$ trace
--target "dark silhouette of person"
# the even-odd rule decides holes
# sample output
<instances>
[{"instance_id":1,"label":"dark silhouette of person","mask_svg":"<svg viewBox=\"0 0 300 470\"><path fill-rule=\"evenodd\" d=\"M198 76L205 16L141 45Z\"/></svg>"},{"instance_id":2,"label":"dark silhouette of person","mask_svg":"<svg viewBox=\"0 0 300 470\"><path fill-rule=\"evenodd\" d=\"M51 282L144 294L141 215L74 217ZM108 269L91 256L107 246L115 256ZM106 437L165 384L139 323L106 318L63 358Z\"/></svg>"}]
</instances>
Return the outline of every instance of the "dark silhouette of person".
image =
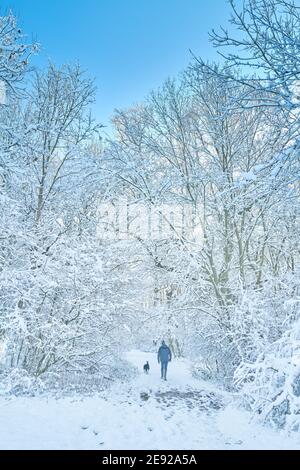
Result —
<instances>
[{"instance_id":1,"label":"dark silhouette of person","mask_svg":"<svg viewBox=\"0 0 300 470\"><path fill-rule=\"evenodd\" d=\"M161 379L167 380L166 375L167 377L167 372L168 362L172 360L172 356L170 348L166 345L165 341L163 340L160 347L158 351L158 356L157 354L158 361L161 365Z\"/></svg>"}]
</instances>

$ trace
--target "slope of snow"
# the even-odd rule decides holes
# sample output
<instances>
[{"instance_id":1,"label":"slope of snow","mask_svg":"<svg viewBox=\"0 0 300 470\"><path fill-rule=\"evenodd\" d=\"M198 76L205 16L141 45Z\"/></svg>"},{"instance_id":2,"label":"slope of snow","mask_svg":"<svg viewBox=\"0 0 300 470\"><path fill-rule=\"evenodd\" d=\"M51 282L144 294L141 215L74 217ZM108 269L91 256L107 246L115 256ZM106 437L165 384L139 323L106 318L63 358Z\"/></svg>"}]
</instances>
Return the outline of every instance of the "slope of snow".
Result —
<instances>
[{"instance_id":1,"label":"slope of snow","mask_svg":"<svg viewBox=\"0 0 300 470\"><path fill-rule=\"evenodd\" d=\"M188 361L180 360L172 361L169 365L167 382L161 381L159 367L154 354L135 351L126 354L128 360L138 367L141 373L137 378L129 383L118 383L105 393L96 397L54 399L35 397L31 398L15 397L10 399L0 398L0 449L7 449L300 449L300 440L290 439L268 428L263 428L249 424L248 414L229 405L229 396L215 389L212 385L193 379L190 373ZM147 359L150 363L150 375L142 373L142 366Z\"/></svg>"}]
</instances>

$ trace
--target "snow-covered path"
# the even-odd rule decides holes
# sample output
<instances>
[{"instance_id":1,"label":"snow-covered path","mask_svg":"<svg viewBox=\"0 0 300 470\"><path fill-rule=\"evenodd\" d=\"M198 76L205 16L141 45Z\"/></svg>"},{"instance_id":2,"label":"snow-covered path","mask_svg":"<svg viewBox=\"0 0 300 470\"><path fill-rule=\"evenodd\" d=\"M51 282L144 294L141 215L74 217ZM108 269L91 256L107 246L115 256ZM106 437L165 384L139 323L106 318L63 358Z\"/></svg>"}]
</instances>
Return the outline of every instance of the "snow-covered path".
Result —
<instances>
[{"instance_id":1,"label":"snow-covered path","mask_svg":"<svg viewBox=\"0 0 300 470\"><path fill-rule=\"evenodd\" d=\"M128 384L118 383L105 393L95 397L54 399L17 397L10 399L0 398L0 449L277 449L300 448L300 443L284 437L274 431L249 424L248 414L227 405L230 397L205 383L192 378L187 361L176 360L169 365L168 382L161 381L159 368L154 354L137 351L127 352L127 358L141 370L144 362L149 359L151 369L149 375L142 374Z\"/></svg>"}]
</instances>

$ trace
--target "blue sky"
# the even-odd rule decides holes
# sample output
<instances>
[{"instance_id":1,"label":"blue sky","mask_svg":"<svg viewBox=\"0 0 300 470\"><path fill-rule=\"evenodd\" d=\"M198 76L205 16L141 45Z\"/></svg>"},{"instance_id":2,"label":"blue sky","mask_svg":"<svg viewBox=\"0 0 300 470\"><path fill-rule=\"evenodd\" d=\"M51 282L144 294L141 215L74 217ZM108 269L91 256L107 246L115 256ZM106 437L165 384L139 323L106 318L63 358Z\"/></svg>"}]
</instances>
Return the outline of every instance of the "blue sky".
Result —
<instances>
[{"instance_id":1,"label":"blue sky","mask_svg":"<svg viewBox=\"0 0 300 470\"><path fill-rule=\"evenodd\" d=\"M97 116L104 124L108 124L114 108L123 108L141 100L152 89L157 87L169 76L173 76L185 68L190 59L189 49L207 59L216 58L216 53L209 42L207 32L213 28L226 23L229 16L229 7L226 0L38 0L0 0L2 14L10 7L18 17L23 31L38 41L42 47L39 56L34 60L36 65L44 65L49 59L58 64L78 61L96 81L98 91L95 111Z\"/></svg>"}]
</instances>

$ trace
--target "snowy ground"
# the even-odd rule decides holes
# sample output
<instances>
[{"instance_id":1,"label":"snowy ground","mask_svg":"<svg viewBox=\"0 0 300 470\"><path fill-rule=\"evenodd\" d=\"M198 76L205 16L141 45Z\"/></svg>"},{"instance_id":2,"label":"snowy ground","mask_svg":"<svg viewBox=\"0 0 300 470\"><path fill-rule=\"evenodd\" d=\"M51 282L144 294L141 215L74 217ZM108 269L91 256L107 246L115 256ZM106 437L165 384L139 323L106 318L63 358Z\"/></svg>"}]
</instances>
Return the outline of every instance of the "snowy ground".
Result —
<instances>
[{"instance_id":1,"label":"snowy ground","mask_svg":"<svg viewBox=\"0 0 300 470\"><path fill-rule=\"evenodd\" d=\"M229 396L203 382L199 382L191 377L188 361L174 361L169 365L168 382L161 381L159 368L154 354L134 351L127 354L127 358L141 370L143 363L149 359L151 369L149 375L142 374L128 384L118 384L101 396L80 399L28 398L17 397L10 399L0 398L0 449L300 449L300 441L285 437L275 431L249 424L249 418L247 414L228 405Z\"/></svg>"}]
</instances>

